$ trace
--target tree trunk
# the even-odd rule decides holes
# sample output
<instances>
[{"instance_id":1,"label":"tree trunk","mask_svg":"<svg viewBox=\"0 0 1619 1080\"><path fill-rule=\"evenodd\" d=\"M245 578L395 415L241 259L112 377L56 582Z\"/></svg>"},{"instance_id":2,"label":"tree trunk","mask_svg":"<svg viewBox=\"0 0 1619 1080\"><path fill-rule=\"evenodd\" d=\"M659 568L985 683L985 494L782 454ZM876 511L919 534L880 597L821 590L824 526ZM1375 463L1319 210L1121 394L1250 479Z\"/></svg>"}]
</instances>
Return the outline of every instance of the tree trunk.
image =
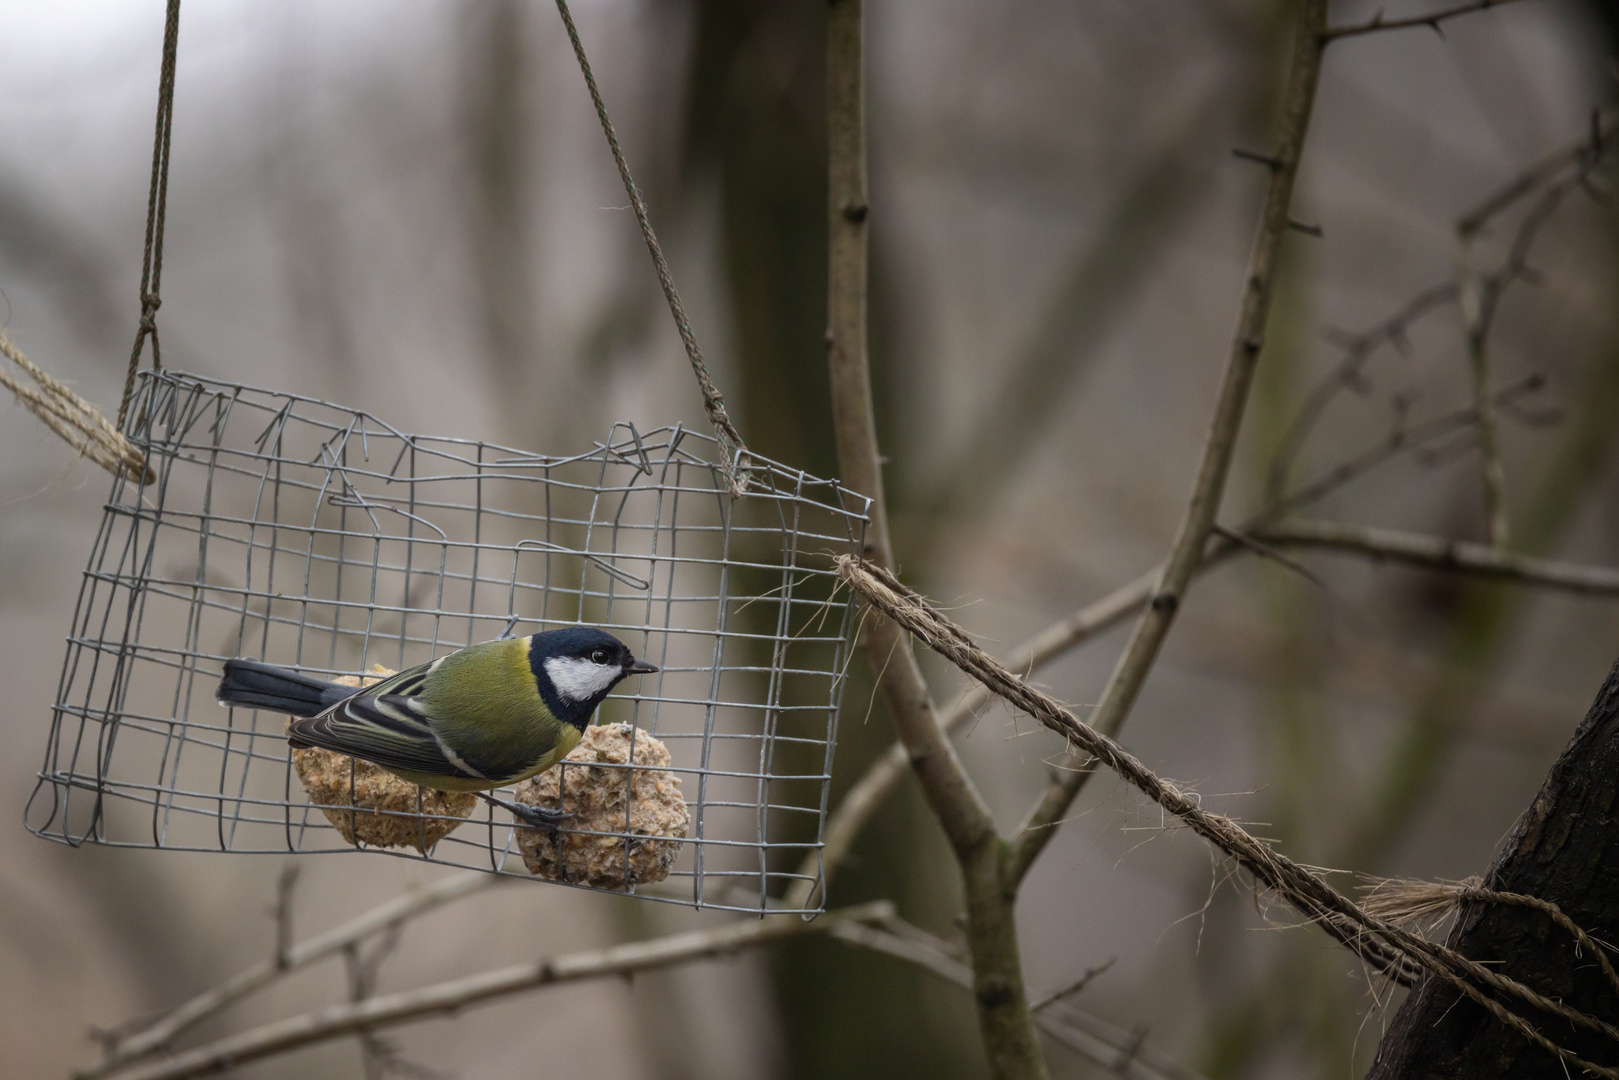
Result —
<instances>
[{"instance_id":1,"label":"tree trunk","mask_svg":"<svg viewBox=\"0 0 1619 1080\"><path fill-rule=\"evenodd\" d=\"M1619 942L1619 667L1614 666L1590 710L1494 862L1483 887L1548 899L1597 940ZM1571 1073L1553 1056L1458 995L1448 984L1431 976L1410 992L1383 1040L1368 1080L1426 1080L1437 1077L1565 1080ZM1469 901L1449 940L1451 947L1589 1015L1612 1021L1619 1017L1619 1001L1594 958L1543 913L1524 907ZM1586 1060L1608 1066L1619 1064L1619 1045L1513 1002L1509 1005L1532 1021L1549 1038Z\"/></svg>"}]
</instances>

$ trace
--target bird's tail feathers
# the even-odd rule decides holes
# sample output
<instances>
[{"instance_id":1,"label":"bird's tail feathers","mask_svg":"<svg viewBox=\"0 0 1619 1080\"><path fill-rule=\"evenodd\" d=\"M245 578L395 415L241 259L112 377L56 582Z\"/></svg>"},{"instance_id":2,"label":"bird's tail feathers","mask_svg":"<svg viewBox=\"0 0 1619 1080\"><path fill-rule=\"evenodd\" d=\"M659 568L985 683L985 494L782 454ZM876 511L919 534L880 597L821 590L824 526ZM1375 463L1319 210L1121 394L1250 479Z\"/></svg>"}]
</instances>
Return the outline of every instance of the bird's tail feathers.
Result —
<instances>
[{"instance_id":1,"label":"bird's tail feathers","mask_svg":"<svg viewBox=\"0 0 1619 1080\"><path fill-rule=\"evenodd\" d=\"M232 659L225 662L224 673L216 695L221 704L233 707L265 709L298 717L312 717L354 693L354 689L306 676L282 667L244 659Z\"/></svg>"}]
</instances>

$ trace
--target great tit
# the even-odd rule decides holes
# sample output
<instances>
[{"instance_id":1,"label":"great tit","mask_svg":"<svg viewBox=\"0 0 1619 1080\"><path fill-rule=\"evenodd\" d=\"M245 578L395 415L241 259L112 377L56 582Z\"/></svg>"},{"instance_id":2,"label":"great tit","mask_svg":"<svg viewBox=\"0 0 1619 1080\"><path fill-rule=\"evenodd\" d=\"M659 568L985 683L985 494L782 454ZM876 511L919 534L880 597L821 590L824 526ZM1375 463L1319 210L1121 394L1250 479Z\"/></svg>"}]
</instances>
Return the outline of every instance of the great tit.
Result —
<instances>
[{"instance_id":1,"label":"great tit","mask_svg":"<svg viewBox=\"0 0 1619 1080\"><path fill-rule=\"evenodd\" d=\"M360 689L312 678L285 668L244 659L227 660L216 697L224 706L263 709L293 715L287 736L293 747L318 747L374 763L411 783L445 791L473 791L531 824L553 827L562 816L492 798L486 790L519 782L549 769L577 745L594 711L615 685L628 676L658 672L658 667L634 657L630 649L610 633L591 627L568 628L475 644Z\"/></svg>"}]
</instances>

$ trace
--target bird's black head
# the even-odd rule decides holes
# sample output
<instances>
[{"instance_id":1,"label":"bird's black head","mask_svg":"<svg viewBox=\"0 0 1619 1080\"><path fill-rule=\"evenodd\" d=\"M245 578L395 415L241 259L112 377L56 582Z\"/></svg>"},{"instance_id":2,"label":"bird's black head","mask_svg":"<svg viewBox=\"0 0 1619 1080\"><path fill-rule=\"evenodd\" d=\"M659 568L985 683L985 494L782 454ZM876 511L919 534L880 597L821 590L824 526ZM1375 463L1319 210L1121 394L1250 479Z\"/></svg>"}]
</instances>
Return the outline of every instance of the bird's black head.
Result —
<instances>
[{"instance_id":1,"label":"bird's black head","mask_svg":"<svg viewBox=\"0 0 1619 1080\"><path fill-rule=\"evenodd\" d=\"M532 635L529 639L529 662L541 695L552 712L560 719L582 729L587 725L594 710L617 683L630 675L657 672L655 666L635 658L629 648L610 633L591 627L569 627Z\"/></svg>"}]
</instances>

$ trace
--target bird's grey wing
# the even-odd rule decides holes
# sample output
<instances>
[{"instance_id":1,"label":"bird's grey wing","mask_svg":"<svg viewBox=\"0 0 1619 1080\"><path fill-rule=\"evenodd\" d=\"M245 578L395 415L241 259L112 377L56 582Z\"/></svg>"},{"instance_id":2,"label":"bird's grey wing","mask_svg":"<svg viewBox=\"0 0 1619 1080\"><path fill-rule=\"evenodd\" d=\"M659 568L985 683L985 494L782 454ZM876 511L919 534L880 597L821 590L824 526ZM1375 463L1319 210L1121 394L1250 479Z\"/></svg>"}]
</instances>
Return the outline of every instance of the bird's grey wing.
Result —
<instances>
[{"instance_id":1,"label":"bird's grey wing","mask_svg":"<svg viewBox=\"0 0 1619 1080\"><path fill-rule=\"evenodd\" d=\"M453 754L435 732L431 715L420 698L376 691L396 688L406 676L416 674L414 669L340 702L317 717L292 721L288 733L297 741L369 761L386 768L463 779L485 779Z\"/></svg>"}]
</instances>

